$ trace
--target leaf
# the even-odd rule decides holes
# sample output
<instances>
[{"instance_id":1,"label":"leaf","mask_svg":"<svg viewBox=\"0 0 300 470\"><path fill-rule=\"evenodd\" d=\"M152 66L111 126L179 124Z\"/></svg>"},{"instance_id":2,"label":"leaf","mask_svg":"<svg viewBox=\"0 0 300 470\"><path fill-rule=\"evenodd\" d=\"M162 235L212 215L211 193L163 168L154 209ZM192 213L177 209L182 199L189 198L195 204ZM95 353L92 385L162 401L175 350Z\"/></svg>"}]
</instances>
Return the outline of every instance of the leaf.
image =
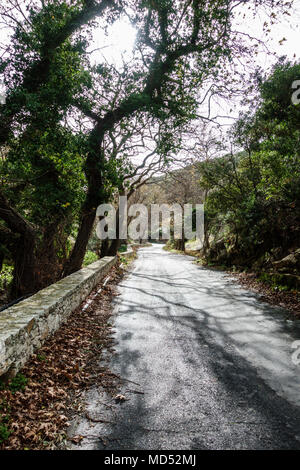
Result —
<instances>
[{"instance_id":1,"label":"leaf","mask_svg":"<svg viewBox=\"0 0 300 470\"><path fill-rule=\"evenodd\" d=\"M126 397L125 396L121 394L117 394L114 398L117 402L121 402L126 401Z\"/></svg>"},{"instance_id":2,"label":"leaf","mask_svg":"<svg viewBox=\"0 0 300 470\"><path fill-rule=\"evenodd\" d=\"M70 441L76 443L76 444L82 441L84 437L85 436L80 435L77 435L73 436L71 439L70 437Z\"/></svg>"}]
</instances>

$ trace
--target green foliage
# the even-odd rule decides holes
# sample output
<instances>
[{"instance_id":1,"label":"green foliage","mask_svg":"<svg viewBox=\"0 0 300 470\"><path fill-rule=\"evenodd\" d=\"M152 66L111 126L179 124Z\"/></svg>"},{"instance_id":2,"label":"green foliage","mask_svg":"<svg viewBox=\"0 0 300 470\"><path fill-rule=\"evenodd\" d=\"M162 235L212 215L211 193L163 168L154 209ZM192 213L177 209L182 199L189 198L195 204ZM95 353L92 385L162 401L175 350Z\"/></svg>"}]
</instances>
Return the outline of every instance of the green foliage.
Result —
<instances>
[{"instance_id":1,"label":"green foliage","mask_svg":"<svg viewBox=\"0 0 300 470\"><path fill-rule=\"evenodd\" d=\"M258 279L269 286L275 291L286 291L295 290L295 284L292 277L282 274L272 274L264 272L259 275Z\"/></svg>"},{"instance_id":2,"label":"green foliage","mask_svg":"<svg viewBox=\"0 0 300 470\"><path fill-rule=\"evenodd\" d=\"M47 361L47 356L43 354L37 354L37 359L42 362L45 361Z\"/></svg>"},{"instance_id":3,"label":"green foliage","mask_svg":"<svg viewBox=\"0 0 300 470\"><path fill-rule=\"evenodd\" d=\"M128 256L122 256L122 253L119 258L120 259L120 263L126 266L130 265L132 261L136 258L136 256L135 252L132 252L132 254Z\"/></svg>"},{"instance_id":4,"label":"green foliage","mask_svg":"<svg viewBox=\"0 0 300 470\"><path fill-rule=\"evenodd\" d=\"M205 207L206 219L211 234L217 240L223 240L227 253L227 263L251 266L266 253L278 247L283 252L298 244L300 236L300 137L299 128L300 108L291 104L292 81L300 76L300 66L281 62L274 69L272 75L264 80L260 85L261 101L255 115L243 115L232 131L233 142L244 147L245 151L239 154L226 156L203 164L201 168L201 183L209 192ZM217 258L221 252L211 250L210 255ZM268 264L266 256L263 263Z\"/></svg>"},{"instance_id":5,"label":"green foliage","mask_svg":"<svg viewBox=\"0 0 300 470\"><path fill-rule=\"evenodd\" d=\"M96 253L95 253L91 251L87 251L84 258L83 266L87 266L95 262L99 259Z\"/></svg>"},{"instance_id":6,"label":"green foliage","mask_svg":"<svg viewBox=\"0 0 300 470\"><path fill-rule=\"evenodd\" d=\"M0 273L0 292L3 291L7 290L12 281L13 277L13 267L9 265L5 264L4 264Z\"/></svg>"},{"instance_id":7,"label":"green foliage","mask_svg":"<svg viewBox=\"0 0 300 470\"><path fill-rule=\"evenodd\" d=\"M21 391L25 390L26 386L27 386L28 380L23 374L19 373L10 381L9 387L12 392Z\"/></svg>"},{"instance_id":8,"label":"green foliage","mask_svg":"<svg viewBox=\"0 0 300 470\"><path fill-rule=\"evenodd\" d=\"M152 145L144 135L150 129L156 152L166 165L181 145L181 133L198 113L199 90L208 82L229 84L231 80L227 65L239 50L251 52L251 48L242 44L232 27L233 9L228 8L228 0L197 2L173 2L169 0L130 2L98 2L79 0L58 0L60 1L31 2L22 18L17 11L17 22L13 16L16 12L14 8L9 12L14 30L7 56L0 60L0 69L7 91L6 106L0 106L1 184L5 209L2 213L3 225L1 245L5 246L15 266L13 287L18 292L26 293L34 291L60 278L62 274L79 269L90 233L96 208L99 204L111 200L117 191L127 189L132 181L133 161L137 154L137 140L140 136L149 149ZM128 18L138 31L133 56L127 61L126 56L120 65L105 63L93 65L89 50L92 27L101 27L105 33L108 26L120 16ZM263 178L270 180L268 197L273 198L276 193L275 177L280 169L276 164ZM288 174L281 177L281 185L287 192L293 190ZM289 2L278 0L275 7L289 10ZM246 203L255 217L255 204L251 198ZM76 230L77 242L70 251L70 239ZM29 250L23 254L18 251L25 239ZM252 7L265 4L262 0L252 1ZM7 204L13 210L14 218L8 217ZM98 13L101 17L98 24L91 21ZM271 147L264 151L266 155L278 150ZM135 148L130 155L123 147ZM239 199L238 188L233 195L233 199Z\"/></svg>"},{"instance_id":9,"label":"green foliage","mask_svg":"<svg viewBox=\"0 0 300 470\"><path fill-rule=\"evenodd\" d=\"M26 386L27 386L28 380L23 374L19 373L17 373L15 377L9 382L8 386L9 390L10 390L14 393L18 391L22 391L25 390Z\"/></svg>"},{"instance_id":10,"label":"green foliage","mask_svg":"<svg viewBox=\"0 0 300 470\"><path fill-rule=\"evenodd\" d=\"M12 433L13 432L9 429L10 415L11 408L8 404L6 399L3 399L0 403L0 443L2 443L9 438Z\"/></svg>"},{"instance_id":11,"label":"green foliage","mask_svg":"<svg viewBox=\"0 0 300 470\"><path fill-rule=\"evenodd\" d=\"M6 424L2 424L0 421L0 443L2 443L9 438L12 432L8 427Z\"/></svg>"}]
</instances>

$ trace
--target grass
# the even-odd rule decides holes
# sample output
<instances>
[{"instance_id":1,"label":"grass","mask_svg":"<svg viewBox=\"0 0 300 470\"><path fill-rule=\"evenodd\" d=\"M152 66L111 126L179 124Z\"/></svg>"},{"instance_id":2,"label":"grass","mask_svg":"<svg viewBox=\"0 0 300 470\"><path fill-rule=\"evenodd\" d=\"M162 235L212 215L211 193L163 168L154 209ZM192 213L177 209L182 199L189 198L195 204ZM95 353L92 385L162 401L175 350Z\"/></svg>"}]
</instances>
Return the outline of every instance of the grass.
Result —
<instances>
[{"instance_id":1,"label":"grass","mask_svg":"<svg viewBox=\"0 0 300 470\"><path fill-rule=\"evenodd\" d=\"M0 273L0 292L3 291L7 290L9 286L13 279L13 266L7 264L3 264L2 270Z\"/></svg>"},{"instance_id":2,"label":"grass","mask_svg":"<svg viewBox=\"0 0 300 470\"><path fill-rule=\"evenodd\" d=\"M275 273L269 273L263 272L258 276L258 280L268 285L272 290L277 291L275 290L284 291L297 291L297 289L292 280L293 278L283 274Z\"/></svg>"},{"instance_id":3,"label":"grass","mask_svg":"<svg viewBox=\"0 0 300 470\"><path fill-rule=\"evenodd\" d=\"M120 255L119 260L120 258L120 263L124 265L125 266L127 266L131 264L136 257L136 253L135 252L131 252L133 253L129 256L123 257L125 256Z\"/></svg>"},{"instance_id":4,"label":"grass","mask_svg":"<svg viewBox=\"0 0 300 470\"><path fill-rule=\"evenodd\" d=\"M12 433L8 426L11 419L9 414L10 412L10 406L5 399L0 402L0 414L1 412L0 421L0 444L8 439ZM6 390L4 389L10 390L13 394L18 391L24 391L28 383L28 379L22 374L18 372L14 378L7 383L0 382L0 390Z\"/></svg>"},{"instance_id":5,"label":"grass","mask_svg":"<svg viewBox=\"0 0 300 470\"><path fill-rule=\"evenodd\" d=\"M118 251L120 253L122 253L127 252L128 248L127 249L127 245L123 245L125 244L121 245Z\"/></svg>"},{"instance_id":6,"label":"grass","mask_svg":"<svg viewBox=\"0 0 300 470\"><path fill-rule=\"evenodd\" d=\"M8 439L11 434L12 431L7 427L7 425L0 422L0 443L1 443Z\"/></svg>"},{"instance_id":7,"label":"grass","mask_svg":"<svg viewBox=\"0 0 300 470\"><path fill-rule=\"evenodd\" d=\"M24 391L27 385L28 381L28 380L23 374L19 373L17 373L15 377L8 382L7 384L3 382L0 381L0 390L8 389L13 393L14 393L18 391Z\"/></svg>"}]
</instances>

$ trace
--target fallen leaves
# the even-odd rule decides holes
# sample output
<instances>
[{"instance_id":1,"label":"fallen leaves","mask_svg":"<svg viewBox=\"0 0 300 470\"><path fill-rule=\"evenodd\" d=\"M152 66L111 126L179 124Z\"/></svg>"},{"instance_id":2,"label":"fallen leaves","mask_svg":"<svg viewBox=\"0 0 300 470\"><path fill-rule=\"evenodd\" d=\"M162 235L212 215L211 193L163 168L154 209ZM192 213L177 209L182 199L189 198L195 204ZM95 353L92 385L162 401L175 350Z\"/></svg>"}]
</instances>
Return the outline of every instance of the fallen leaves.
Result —
<instances>
[{"instance_id":1,"label":"fallen leaves","mask_svg":"<svg viewBox=\"0 0 300 470\"><path fill-rule=\"evenodd\" d=\"M231 276L234 276L241 285L262 295L262 300L263 300L273 305L282 307L289 311L298 318L300 317L300 293L296 291L275 291L270 287L257 279L255 274L251 273L230 273Z\"/></svg>"},{"instance_id":2,"label":"fallen leaves","mask_svg":"<svg viewBox=\"0 0 300 470\"><path fill-rule=\"evenodd\" d=\"M116 394L118 395L114 396L115 401L117 402L121 402L126 401L126 397L125 396L121 394Z\"/></svg>"},{"instance_id":3,"label":"fallen leaves","mask_svg":"<svg viewBox=\"0 0 300 470\"><path fill-rule=\"evenodd\" d=\"M93 385L99 385L114 394L117 377L101 365L100 359L102 349L112 352L111 324L109 322L112 313L111 308L111 301L116 292L116 286L123 273L117 268L113 268L110 274L110 281L93 301L86 310L82 311L82 305L86 304L87 298L79 308L74 311L67 321L40 349L23 368L22 373L28 380L24 390L13 392L8 389L0 390L0 423L5 419L8 427L12 432L8 439L0 444L0 449L4 450L17 449L50 449L61 448L66 438L66 429L69 425L70 415L81 408L78 400L83 390ZM77 443L82 440L84 436L77 435L71 438L72 442ZM98 285L88 298L91 298L99 289Z\"/></svg>"},{"instance_id":4,"label":"fallen leaves","mask_svg":"<svg viewBox=\"0 0 300 470\"><path fill-rule=\"evenodd\" d=\"M75 437L70 438L70 441L77 444L77 443L81 442L84 438L84 436L78 435L73 436Z\"/></svg>"}]
</instances>

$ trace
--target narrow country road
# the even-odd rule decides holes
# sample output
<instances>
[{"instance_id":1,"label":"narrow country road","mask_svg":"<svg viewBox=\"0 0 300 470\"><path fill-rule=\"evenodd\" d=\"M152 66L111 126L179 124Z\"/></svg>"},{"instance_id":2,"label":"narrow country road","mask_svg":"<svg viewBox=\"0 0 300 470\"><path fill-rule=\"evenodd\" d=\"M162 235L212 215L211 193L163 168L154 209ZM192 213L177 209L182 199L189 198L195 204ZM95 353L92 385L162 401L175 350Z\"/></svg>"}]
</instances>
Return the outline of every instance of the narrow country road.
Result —
<instances>
[{"instance_id":1,"label":"narrow country road","mask_svg":"<svg viewBox=\"0 0 300 470\"><path fill-rule=\"evenodd\" d=\"M118 404L93 389L87 394L88 410L95 416L102 416L105 423L91 424L84 420L77 423L75 432L86 436L78 447L85 449L165 449L169 450L222 449L300 449L300 366L292 363L292 343L300 338L300 326L290 321L284 313L259 301L255 295L241 288L224 273L199 267L193 263L193 258L165 252L160 244L141 249L131 271L120 286L120 295L116 299L115 329L116 351L109 366L124 379L124 386L120 391L127 399Z\"/></svg>"}]
</instances>

